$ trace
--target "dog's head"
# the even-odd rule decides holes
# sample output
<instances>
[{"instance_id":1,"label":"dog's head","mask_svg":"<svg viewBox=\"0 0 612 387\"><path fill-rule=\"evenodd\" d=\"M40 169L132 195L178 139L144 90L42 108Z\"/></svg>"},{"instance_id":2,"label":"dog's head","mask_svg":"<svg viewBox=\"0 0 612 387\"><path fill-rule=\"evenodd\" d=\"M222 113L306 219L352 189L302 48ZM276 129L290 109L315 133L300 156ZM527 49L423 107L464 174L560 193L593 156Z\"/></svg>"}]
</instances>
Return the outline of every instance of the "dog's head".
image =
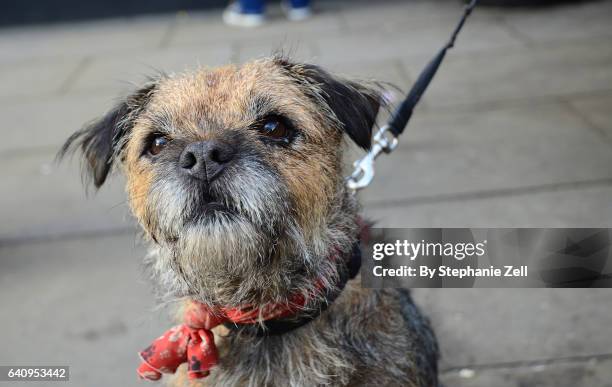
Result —
<instances>
[{"instance_id":1,"label":"dog's head","mask_svg":"<svg viewBox=\"0 0 612 387\"><path fill-rule=\"evenodd\" d=\"M204 302L229 304L271 301L287 296L288 290L301 289L323 270L332 270L325 260L335 249L347 249L354 237L354 207L344 188L341 169L342 141L345 135L364 148L369 148L371 131L379 106L379 95L374 89L358 83L342 80L313 65L295 64L281 57L252 62L238 67L230 66L155 79L129 96L103 117L73 135L64 146L64 152L77 145L82 148L94 185L100 187L115 164L122 167L127 179L127 190L132 211L155 246L151 266L167 290L175 296L191 296Z\"/></svg>"}]
</instances>

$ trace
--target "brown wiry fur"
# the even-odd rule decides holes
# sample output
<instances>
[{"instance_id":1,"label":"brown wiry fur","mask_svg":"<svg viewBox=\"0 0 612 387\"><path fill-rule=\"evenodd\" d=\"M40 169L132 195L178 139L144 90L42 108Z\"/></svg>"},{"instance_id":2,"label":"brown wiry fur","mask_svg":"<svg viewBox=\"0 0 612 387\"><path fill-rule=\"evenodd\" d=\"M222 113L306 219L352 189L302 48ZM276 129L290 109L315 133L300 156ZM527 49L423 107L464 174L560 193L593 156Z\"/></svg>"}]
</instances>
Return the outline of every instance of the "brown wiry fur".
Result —
<instances>
[{"instance_id":1,"label":"brown wiry fur","mask_svg":"<svg viewBox=\"0 0 612 387\"><path fill-rule=\"evenodd\" d=\"M71 137L62 151L81 143L97 186L102 184L113 165L121 165L125 174L130 205L152 244L146 263L164 301L195 300L213 306L230 307L288 302L291 294L313 294L316 280L333 290L345 269L329 257L334 254L344 258L350 255L357 238L357 202L344 186L341 164L343 138L347 135L363 148L369 147L370 132L380 103L378 91L366 85L338 78L313 65L293 63L283 57L254 61L241 66L227 66L156 79L111 111L108 115ZM242 331L215 330L221 358L209 377L192 385L263 386L368 385L437 386L437 344L426 320L419 313L406 291L361 289L358 279L350 281L337 299L313 321L281 336L256 337ZM237 156L225 168L221 176L200 186L183 177L176 163L187 144L203 141L221 141L237 149ZM293 129L284 146L263 137L256 124L272 114L290 121ZM147 141L157 132L171 140L159 157L147 155ZM224 211L208 211L203 192L224 205ZM173 379L174 386L190 385L182 367ZM326 301L323 295L311 299L304 309L317 309Z\"/></svg>"}]
</instances>

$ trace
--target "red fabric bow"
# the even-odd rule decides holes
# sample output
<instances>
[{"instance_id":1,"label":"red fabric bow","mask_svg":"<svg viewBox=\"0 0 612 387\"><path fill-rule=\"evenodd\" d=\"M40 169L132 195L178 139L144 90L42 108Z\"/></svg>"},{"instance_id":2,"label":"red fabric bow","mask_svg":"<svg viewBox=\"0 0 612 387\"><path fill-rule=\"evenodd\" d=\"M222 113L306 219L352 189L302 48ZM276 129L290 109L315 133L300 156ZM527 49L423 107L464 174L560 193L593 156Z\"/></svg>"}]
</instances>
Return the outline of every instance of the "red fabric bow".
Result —
<instances>
[{"instance_id":1,"label":"red fabric bow","mask_svg":"<svg viewBox=\"0 0 612 387\"><path fill-rule=\"evenodd\" d=\"M137 371L141 378L151 380L158 380L162 377L162 373L174 373L183 362L188 362L188 375L190 379L199 379L205 377L210 373L210 369L218 363L218 354L211 329L225 322L232 322L240 324L254 324L260 321L286 317L294 314L306 304L307 299L300 294L292 297L290 304L273 304L265 307L261 310L256 308L231 308L214 311L201 303L192 301L185 311L185 323L171 328L158 338L148 347L139 353L142 362Z\"/></svg>"}]
</instances>

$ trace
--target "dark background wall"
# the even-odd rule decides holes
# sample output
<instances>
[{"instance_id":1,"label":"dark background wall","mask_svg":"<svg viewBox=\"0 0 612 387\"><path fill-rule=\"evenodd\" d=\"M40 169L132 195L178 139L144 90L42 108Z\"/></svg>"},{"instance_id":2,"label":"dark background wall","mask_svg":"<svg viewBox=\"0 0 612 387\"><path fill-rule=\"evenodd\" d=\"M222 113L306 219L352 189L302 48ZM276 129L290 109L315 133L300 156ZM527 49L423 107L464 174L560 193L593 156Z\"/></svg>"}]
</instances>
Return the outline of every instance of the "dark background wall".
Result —
<instances>
[{"instance_id":1,"label":"dark background wall","mask_svg":"<svg viewBox=\"0 0 612 387\"><path fill-rule=\"evenodd\" d=\"M11 25L54 22L124 16L131 16L139 14L150 14L171 12L181 10L192 10L221 7L227 4L227 0L4 0L1 5L0 20L0 25Z\"/></svg>"}]
</instances>

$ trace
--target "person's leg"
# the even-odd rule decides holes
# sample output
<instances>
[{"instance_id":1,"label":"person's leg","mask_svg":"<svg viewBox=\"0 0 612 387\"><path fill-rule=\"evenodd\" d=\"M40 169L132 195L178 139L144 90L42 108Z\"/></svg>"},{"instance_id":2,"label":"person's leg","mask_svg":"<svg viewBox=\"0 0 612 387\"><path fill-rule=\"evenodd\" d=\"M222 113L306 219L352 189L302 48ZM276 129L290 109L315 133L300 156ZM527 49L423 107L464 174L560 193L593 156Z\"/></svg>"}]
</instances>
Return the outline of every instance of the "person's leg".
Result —
<instances>
[{"instance_id":1,"label":"person's leg","mask_svg":"<svg viewBox=\"0 0 612 387\"><path fill-rule=\"evenodd\" d=\"M264 13L265 2L262 0L240 0L239 2L241 9L242 13L247 14L258 14L263 15Z\"/></svg>"},{"instance_id":2,"label":"person's leg","mask_svg":"<svg viewBox=\"0 0 612 387\"><path fill-rule=\"evenodd\" d=\"M310 0L290 0L289 2L291 7L294 8L302 8L309 7L310 5Z\"/></svg>"},{"instance_id":3,"label":"person's leg","mask_svg":"<svg viewBox=\"0 0 612 387\"><path fill-rule=\"evenodd\" d=\"M226 24L244 27L252 27L262 25L265 21L265 0L240 0L230 4L223 14L223 19Z\"/></svg>"}]
</instances>

